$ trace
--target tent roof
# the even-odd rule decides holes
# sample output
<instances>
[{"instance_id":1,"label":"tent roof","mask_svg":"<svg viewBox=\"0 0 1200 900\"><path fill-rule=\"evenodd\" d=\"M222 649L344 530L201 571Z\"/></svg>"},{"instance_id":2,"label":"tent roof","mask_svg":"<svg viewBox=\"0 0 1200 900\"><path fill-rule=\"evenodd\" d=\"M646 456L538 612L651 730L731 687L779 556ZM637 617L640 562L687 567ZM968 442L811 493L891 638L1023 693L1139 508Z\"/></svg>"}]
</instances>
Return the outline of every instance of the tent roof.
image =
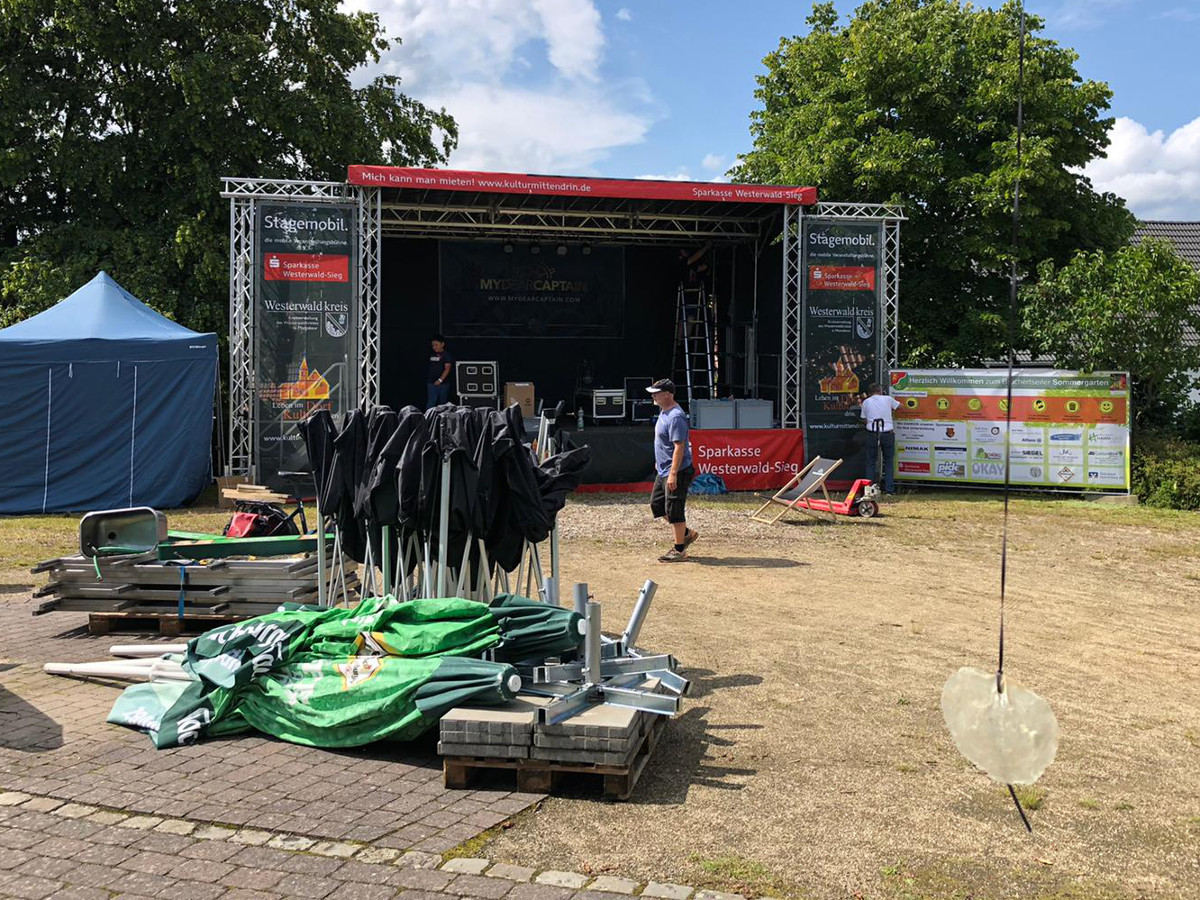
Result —
<instances>
[{"instance_id":1,"label":"tent roof","mask_svg":"<svg viewBox=\"0 0 1200 900\"><path fill-rule=\"evenodd\" d=\"M168 319L147 306L123 288L105 272L101 272L90 281L48 310L0 331L0 341L35 342L61 342L81 340L160 340L169 341L201 337L198 333Z\"/></svg>"}]
</instances>

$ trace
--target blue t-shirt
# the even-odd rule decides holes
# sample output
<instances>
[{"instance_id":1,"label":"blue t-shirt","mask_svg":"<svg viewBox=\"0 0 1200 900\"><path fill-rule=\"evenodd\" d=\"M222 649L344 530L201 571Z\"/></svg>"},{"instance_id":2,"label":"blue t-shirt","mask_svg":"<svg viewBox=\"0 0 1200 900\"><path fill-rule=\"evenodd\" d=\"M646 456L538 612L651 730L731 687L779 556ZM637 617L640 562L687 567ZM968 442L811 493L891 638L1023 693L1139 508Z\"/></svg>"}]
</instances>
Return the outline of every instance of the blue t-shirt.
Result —
<instances>
[{"instance_id":1,"label":"blue t-shirt","mask_svg":"<svg viewBox=\"0 0 1200 900\"><path fill-rule=\"evenodd\" d=\"M689 441L689 427L687 415L680 406L677 405L671 409L658 415L655 427L654 449L656 469L657 474L665 477L669 474L674 450L674 443L682 441L684 445L684 452L681 470L686 468L692 464L692 456Z\"/></svg>"}]
</instances>

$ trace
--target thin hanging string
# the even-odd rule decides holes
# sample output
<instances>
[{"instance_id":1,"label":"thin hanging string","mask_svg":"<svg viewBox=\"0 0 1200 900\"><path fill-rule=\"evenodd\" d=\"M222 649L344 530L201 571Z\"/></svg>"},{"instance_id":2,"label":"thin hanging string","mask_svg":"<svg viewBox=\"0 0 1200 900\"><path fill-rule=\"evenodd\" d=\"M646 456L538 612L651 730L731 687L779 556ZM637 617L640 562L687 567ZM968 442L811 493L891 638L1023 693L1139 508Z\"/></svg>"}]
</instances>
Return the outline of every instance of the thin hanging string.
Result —
<instances>
[{"instance_id":1,"label":"thin hanging string","mask_svg":"<svg viewBox=\"0 0 1200 900\"><path fill-rule=\"evenodd\" d=\"M1003 693L1005 613L1010 487L1010 461L1013 379L1015 364L1015 339L1018 302L1018 256L1020 177L1023 125L1023 90L1025 35L1025 13L1022 2L1020 10L1019 63L1017 103L1016 166L1012 223L1012 252L1010 278L1010 302L1008 326L1008 372L1006 384L1005 429L1006 440L1000 587L998 664L996 676L997 692ZM1013 786L1009 783L1008 789L1026 830L1031 833L1032 829Z\"/></svg>"}]
</instances>

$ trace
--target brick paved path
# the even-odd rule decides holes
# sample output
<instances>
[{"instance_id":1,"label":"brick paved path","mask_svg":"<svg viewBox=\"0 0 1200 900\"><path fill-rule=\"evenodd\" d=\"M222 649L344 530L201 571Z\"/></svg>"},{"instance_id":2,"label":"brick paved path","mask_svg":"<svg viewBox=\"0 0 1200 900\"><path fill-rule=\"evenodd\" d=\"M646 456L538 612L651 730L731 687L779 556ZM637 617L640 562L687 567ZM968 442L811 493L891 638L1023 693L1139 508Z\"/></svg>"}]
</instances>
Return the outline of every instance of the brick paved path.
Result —
<instances>
[{"instance_id":1,"label":"brick paved path","mask_svg":"<svg viewBox=\"0 0 1200 900\"><path fill-rule=\"evenodd\" d=\"M160 897L176 900L271 900L282 897L429 900L626 900L635 893L663 900L743 900L737 895L693 891L690 887L568 872L545 872L479 859L443 858L443 854L542 799L496 786L474 791L445 791L434 740L359 751L323 751L250 736L156 751L145 736L104 722L120 687L44 675L42 662L104 660L112 643L134 643L131 636L92 637L86 633L86 614L53 614L32 619L30 602L4 601L0 603L0 898L87 900Z\"/></svg>"},{"instance_id":2,"label":"brick paved path","mask_svg":"<svg viewBox=\"0 0 1200 900\"><path fill-rule=\"evenodd\" d=\"M488 860L456 858L444 863L439 855L340 841L318 841L300 836L202 825L184 820L126 814L14 792L0 792L0 898L98 900L162 897L172 900L271 900L286 898L366 900L450 900L463 897L484 900L626 900L640 888L643 896L673 900L690 900L691 887L633 881L609 876L592 877L572 872L541 872L513 865L491 865ZM742 900L738 896L701 891L692 900Z\"/></svg>"},{"instance_id":3,"label":"brick paved path","mask_svg":"<svg viewBox=\"0 0 1200 900\"><path fill-rule=\"evenodd\" d=\"M129 636L92 637L86 633L84 614L58 613L31 618L32 603L0 602L0 789L120 810L297 834L317 839L371 841L382 848L442 853L494 826L540 799L539 795L512 792L501 779L494 790L446 791L433 738L413 744L382 745L358 751L323 751L252 736L204 742L188 747L156 751L144 735L104 723L118 687L43 674L42 662L107 659L110 644L134 642Z\"/></svg>"}]
</instances>

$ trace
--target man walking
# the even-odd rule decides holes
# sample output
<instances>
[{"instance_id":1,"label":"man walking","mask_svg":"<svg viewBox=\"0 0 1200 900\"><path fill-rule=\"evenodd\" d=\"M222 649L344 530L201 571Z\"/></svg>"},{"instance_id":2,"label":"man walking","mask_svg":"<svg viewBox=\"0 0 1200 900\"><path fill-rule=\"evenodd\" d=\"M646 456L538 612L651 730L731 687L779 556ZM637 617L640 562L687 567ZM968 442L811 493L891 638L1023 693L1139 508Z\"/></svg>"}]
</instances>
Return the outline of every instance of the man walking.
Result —
<instances>
[{"instance_id":1,"label":"man walking","mask_svg":"<svg viewBox=\"0 0 1200 900\"><path fill-rule=\"evenodd\" d=\"M426 382L427 386L427 409L449 402L450 396L449 378L452 370L453 360L447 350L444 336L436 333L431 340L431 354L429 358Z\"/></svg>"},{"instance_id":2,"label":"man walking","mask_svg":"<svg viewBox=\"0 0 1200 900\"><path fill-rule=\"evenodd\" d=\"M685 506L688 488L694 476L689 439L689 426L687 416L674 399L675 387L670 379L660 379L647 388L655 405L661 410L655 424L654 451L656 476L652 490L650 504L655 519L665 517L673 530L674 546L658 558L662 562L675 562L687 560L686 548L699 537L699 533L686 526Z\"/></svg>"},{"instance_id":3,"label":"man walking","mask_svg":"<svg viewBox=\"0 0 1200 900\"><path fill-rule=\"evenodd\" d=\"M865 420L868 435L866 476L869 481L876 484L878 479L877 466L878 452L882 446L885 494L895 495L893 464L895 449L895 439L892 412L901 405L897 400L884 394L881 386L877 383L872 383L869 387L869 395L862 403L861 418Z\"/></svg>"}]
</instances>

